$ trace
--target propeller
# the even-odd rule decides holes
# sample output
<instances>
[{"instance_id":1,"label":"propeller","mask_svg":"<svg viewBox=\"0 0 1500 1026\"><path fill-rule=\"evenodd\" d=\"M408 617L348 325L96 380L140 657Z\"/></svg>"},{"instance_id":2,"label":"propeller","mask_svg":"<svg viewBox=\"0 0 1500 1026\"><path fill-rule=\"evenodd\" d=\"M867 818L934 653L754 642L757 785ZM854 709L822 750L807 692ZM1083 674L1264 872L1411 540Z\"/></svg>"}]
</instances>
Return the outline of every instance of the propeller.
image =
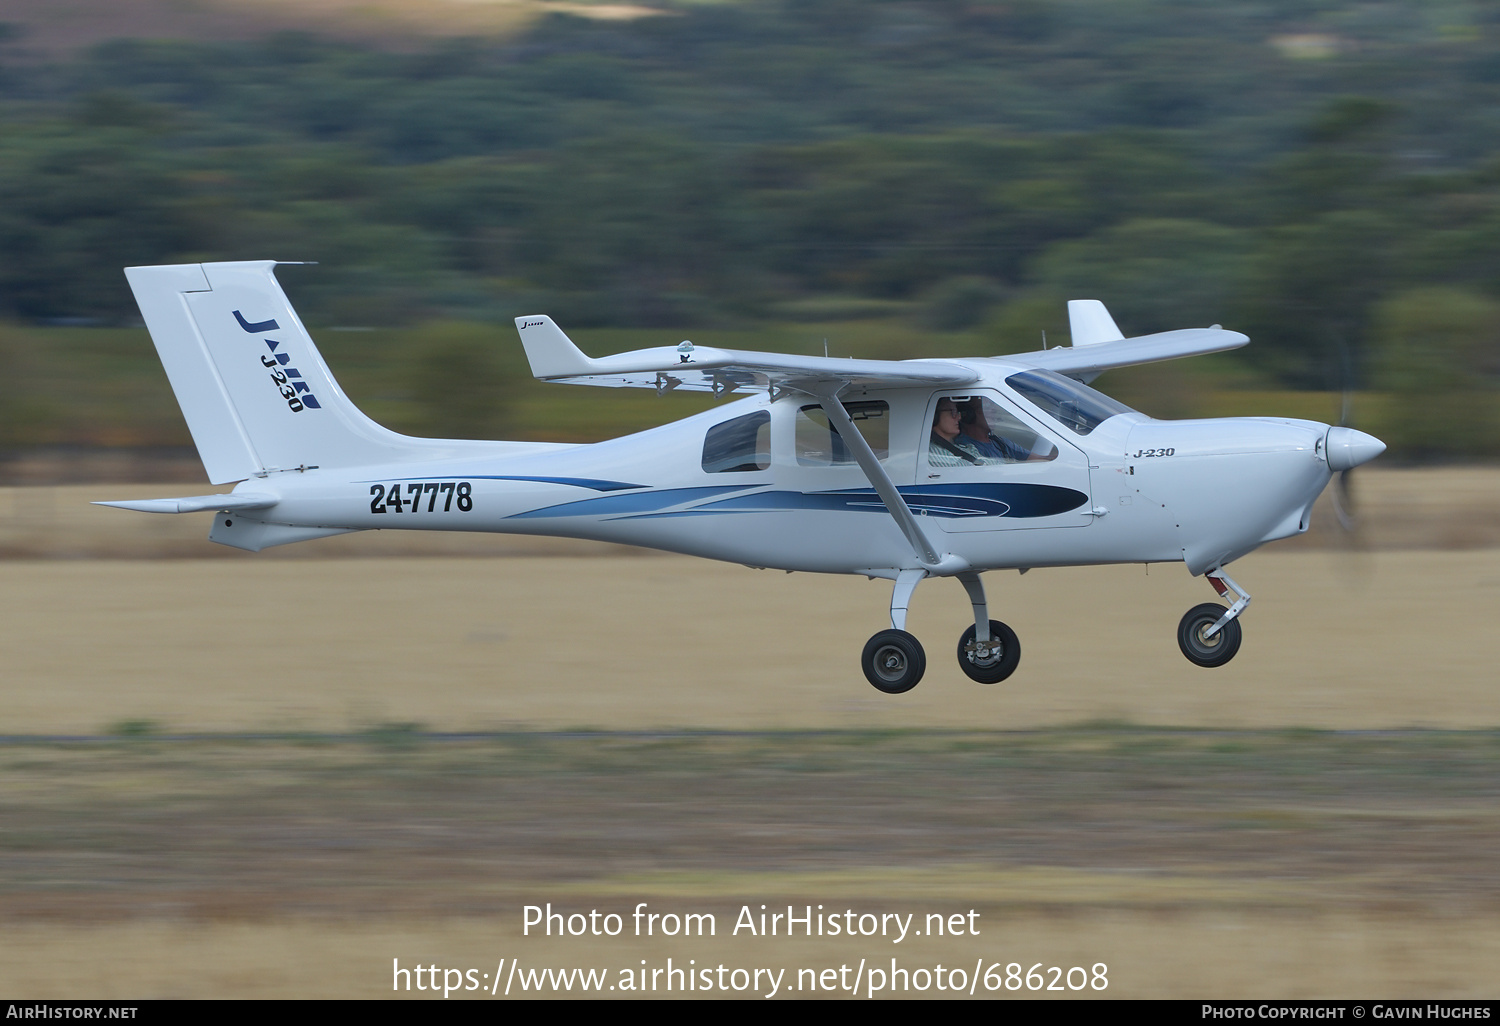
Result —
<instances>
[{"instance_id":1,"label":"propeller","mask_svg":"<svg viewBox=\"0 0 1500 1026\"><path fill-rule=\"evenodd\" d=\"M1341 335L1334 335L1339 355L1341 403L1338 423L1328 431L1325 443L1325 453L1330 470L1335 472L1332 491L1334 509L1341 528L1347 533L1354 534L1358 525L1353 479L1353 469L1385 452L1386 445L1375 437L1353 427L1353 370L1349 347Z\"/></svg>"},{"instance_id":2,"label":"propeller","mask_svg":"<svg viewBox=\"0 0 1500 1026\"><path fill-rule=\"evenodd\" d=\"M1329 468L1335 474L1330 489L1331 505L1340 528L1345 550L1362 549L1353 470L1380 455L1387 447L1379 439L1353 427L1353 370L1349 347L1341 336L1335 335L1334 340L1338 350L1341 399L1338 423L1328 429L1324 444L1324 452Z\"/></svg>"},{"instance_id":3,"label":"propeller","mask_svg":"<svg viewBox=\"0 0 1500 1026\"><path fill-rule=\"evenodd\" d=\"M1332 483L1331 499L1336 517L1341 528L1347 534L1353 534L1358 526L1352 482L1352 467L1346 470L1338 471ZM1339 343L1341 359L1341 396L1340 411L1337 426L1343 428L1352 427L1352 386L1347 345L1340 338Z\"/></svg>"},{"instance_id":4,"label":"propeller","mask_svg":"<svg viewBox=\"0 0 1500 1026\"><path fill-rule=\"evenodd\" d=\"M1352 534L1357 530L1358 524L1354 494L1352 488L1352 468L1338 473L1332 483L1331 497L1334 513L1341 528L1344 532Z\"/></svg>"}]
</instances>

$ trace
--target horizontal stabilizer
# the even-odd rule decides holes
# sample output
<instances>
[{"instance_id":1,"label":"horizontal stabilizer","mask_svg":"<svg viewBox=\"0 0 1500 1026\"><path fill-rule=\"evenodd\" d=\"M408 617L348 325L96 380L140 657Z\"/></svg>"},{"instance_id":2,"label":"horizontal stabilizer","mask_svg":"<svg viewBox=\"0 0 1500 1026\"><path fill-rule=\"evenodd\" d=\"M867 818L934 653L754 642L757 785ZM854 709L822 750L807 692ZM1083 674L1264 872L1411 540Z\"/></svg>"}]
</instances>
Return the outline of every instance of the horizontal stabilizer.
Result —
<instances>
[{"instance_id":1,"label":"horizontal stabilizer","mask_svg":"<svg viewBox=\"0 0 1500 1026\"><path fill-rule=\"evenodd\" d=\"M970 385L980 377L976 371L958 362L935 360L892 361L833 358L731 350L698 346L686 341L675 347L659 347L598 358L587 357L547 316L537 315L515 318L534 376L549 381L617 387L652 387L663 393L677 389L710 392L720 395L739 390L748 392L787 388L811 392L831 383L870 387L897 387L926 385L941 387Z\"/></svg>"},{"instance_id":2,"label":"horizontal stabilizer","mask_svg":"<svg viewBox=\"0 0 1500 1026\"><path fill-rule=\"evenodd\" d=\"M174 514L208 511L236 511L264 509L274 506L280 501L278 496L250 493L240 493L139 500L96 501L92 504L145 512Z\"/></svg>"},{"instance_id":3,"label":"horizontal stabilizer","mask_svg":"<svg viewBox=\"0 0 1500 1026\"><path fill-rule=\"evenodd\" d=\"M1102 302L1095 300L1069 300L1068 307L1072 347L1076 347L1122 340L1124 336Z\"/></svg>"}]
</instances>

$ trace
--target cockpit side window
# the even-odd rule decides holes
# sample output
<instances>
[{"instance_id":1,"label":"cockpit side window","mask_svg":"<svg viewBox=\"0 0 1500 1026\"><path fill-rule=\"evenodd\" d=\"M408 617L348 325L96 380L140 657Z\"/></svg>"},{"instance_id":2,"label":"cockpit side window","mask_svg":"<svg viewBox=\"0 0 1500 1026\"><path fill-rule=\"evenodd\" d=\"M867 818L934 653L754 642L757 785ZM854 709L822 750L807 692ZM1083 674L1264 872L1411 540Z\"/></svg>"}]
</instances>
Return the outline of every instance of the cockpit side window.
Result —
<instances>
[{"instance_id":1,"label":"cockpit side window","mask_svg":"<svg viewBox=\"0 0 1500 1026\"><path fill-rule=\"evenodd\" d=\"M987 396L939 396L934 410L928 449L928 464L933 467L984 466L1054 460L1058 454L1057 447Z\"/></svg>"},{"instance_id":2,"label":"cockpit side window","mask_svg":"<svg viewBox=\"0 0 1500 1026\"><path fill-rule=\"evenodd\" d=\"M749 472L769 469L771 459L770 434L770 413L764 410L714 425L707 432L703 449L702 468L709 473Z\"/></svg>"},{"instance_id":3,"label":"cockpit side window","mask_svg":"<svg viewBox=\"0 0 1500 1026\"><path fill-rule=\"evenodd\" d=\"M799 408L795 424L795 448L798 465L806 466L852 465L856 462L853 454L830 423L821 406L812 405ZM887 401L847 401L843 405L849 418L878 458L884 461L889 455L890 410Z\"/></svg>"}]
</instances>

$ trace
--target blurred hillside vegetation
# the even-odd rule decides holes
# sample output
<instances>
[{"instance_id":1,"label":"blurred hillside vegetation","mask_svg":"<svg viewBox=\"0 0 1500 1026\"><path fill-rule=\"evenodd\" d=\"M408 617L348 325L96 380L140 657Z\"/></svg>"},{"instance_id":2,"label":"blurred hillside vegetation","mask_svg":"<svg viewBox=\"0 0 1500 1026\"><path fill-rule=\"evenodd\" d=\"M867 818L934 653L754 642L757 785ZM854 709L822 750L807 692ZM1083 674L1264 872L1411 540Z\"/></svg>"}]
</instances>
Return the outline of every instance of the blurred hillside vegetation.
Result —
<instances>
[{"instance_id":1,"label":"blurred hillside vegetation","mask_svg":"<svg viewBox=\"0 0 1500 1026\"><path fill-rule=\"evenodd\" d=\"M703 402L531 382L510 319L547 311L593 354L677 341L873 357L998 354L1067 342L1066 298L1104 299L1127 335L1219 322L1253 337L1240 353L1107 374L1098 384L1155 416L1274 414L1339 419L1342 390L1354 392L1351 415L1409 461L1500 456L1500 8L1475 0L1003 0L760 0L630 5L510 4L488 25L455 22L457 34L340 32L340 3L328 2L314 32L183 31L179 39L115 39L67 48L36 14L0 26L0 442L0 453L52 446L183 446L189 440L120 271L130 264L264 258L319 262L280 276L347 391L374 416L400 431L591 439L684 416ZM269 0L237 12L290 9Z\"/></svg>"}]
</instances>

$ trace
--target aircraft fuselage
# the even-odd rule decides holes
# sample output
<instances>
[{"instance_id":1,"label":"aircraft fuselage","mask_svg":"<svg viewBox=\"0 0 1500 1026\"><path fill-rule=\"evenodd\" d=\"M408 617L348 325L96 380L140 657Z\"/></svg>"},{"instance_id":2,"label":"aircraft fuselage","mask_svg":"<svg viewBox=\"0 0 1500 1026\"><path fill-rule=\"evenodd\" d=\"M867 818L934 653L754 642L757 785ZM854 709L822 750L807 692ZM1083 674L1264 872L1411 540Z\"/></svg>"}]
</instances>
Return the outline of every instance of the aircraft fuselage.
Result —
<instances>
[{"instance_id":1,"label":"aircraft fuselage","mask_svg":"<svg viewBox=\"0 0 1500 1026\"><path fill-rule=\"evenodd\" d=\"M217 516L213 540L255 549L341 530L410 529L557 535L644 546L761 567L831 573L891 572L918 566L913 550L853 460L808 460L797 420L814 402L792 394L773 401L762 394L641 433L592 444L499 454L367 467L282 471L246 481L236 491L274 494L280 500L268 510ZM889 422L881 461L936 548L976 570L1107 563L1184 561L1195 574L1232 560L1265 542L1306 531L1311 505L1332 477L1324 450L1328 424L1261 418L1159 421L1131 411L1108 418L1084 436L1066 428L1005 386L1004 369L965 389L865 391L843 395L846 406L886 403ZM941 468L928 461L932 410L939 397L989 395L1058 451L1052 460ZM763 468L705 470L705 441L713 428L762 414L769 418Z\"/></svg>"}]
</instances>

